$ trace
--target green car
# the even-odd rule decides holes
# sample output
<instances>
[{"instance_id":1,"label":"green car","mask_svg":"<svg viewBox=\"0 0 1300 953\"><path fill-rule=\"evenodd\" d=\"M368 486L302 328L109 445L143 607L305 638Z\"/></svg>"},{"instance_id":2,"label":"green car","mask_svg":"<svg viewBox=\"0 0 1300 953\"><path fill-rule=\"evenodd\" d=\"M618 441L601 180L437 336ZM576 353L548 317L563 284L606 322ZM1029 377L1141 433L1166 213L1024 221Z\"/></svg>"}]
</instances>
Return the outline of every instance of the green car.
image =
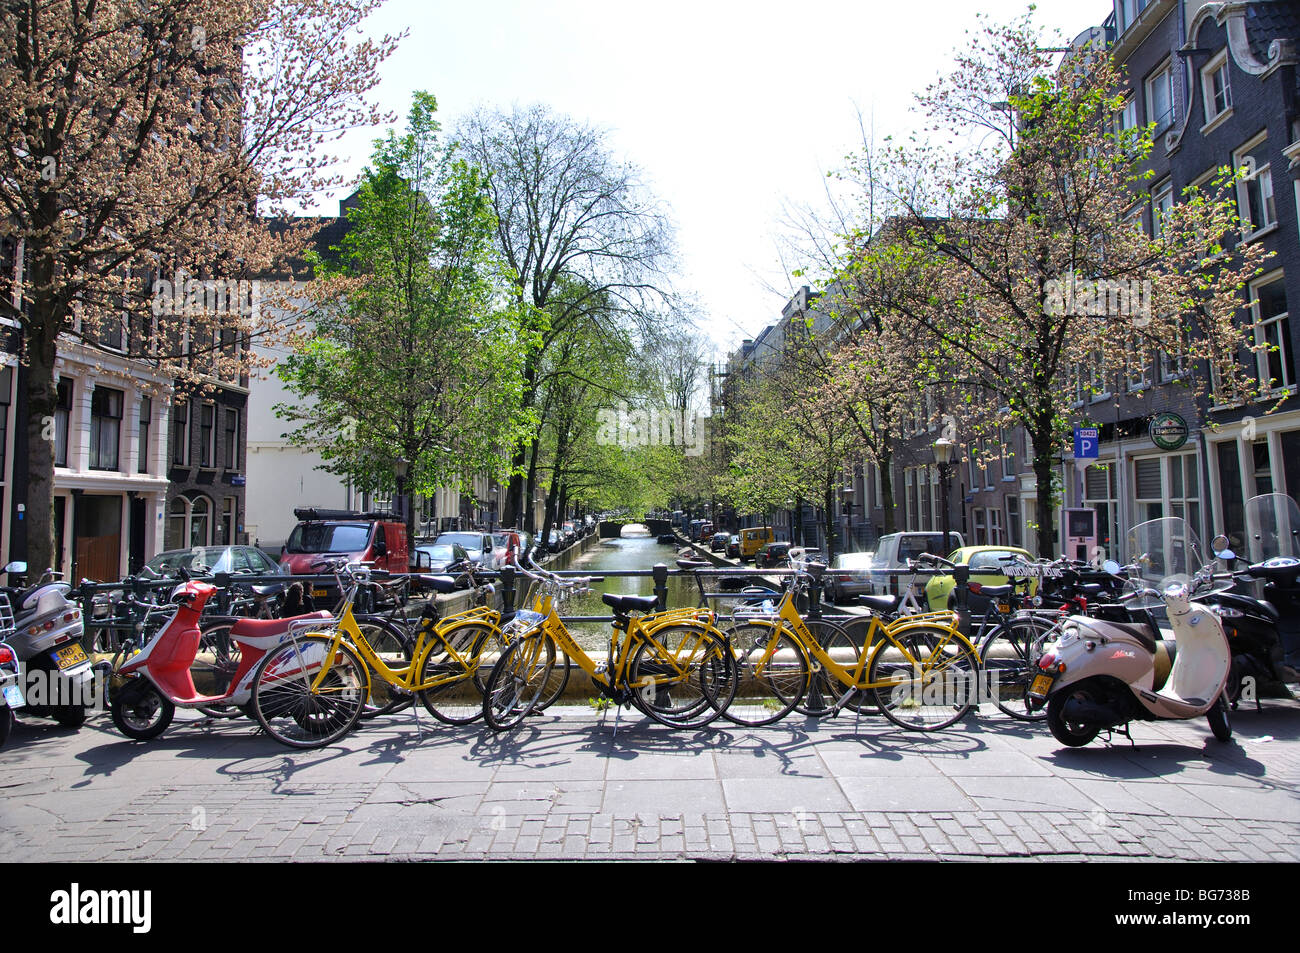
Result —
<instances>
[{"instance_id":1,"label":"green car","mask_svg":"<svg viewBox=\"0 0 1300 953\"><path fill-rule=\"evenodd\" d=\"M959 565L968 565L971 570L970 581L992 586L1003 585L1011 581L1002 571L1004 564L1003 556L1020 555L1033 562L1034 558L1026 550L1015 547L999 546L968 546L956 550L948 556L948 560ZM930 578L925 587L927 603L931 611L941 611L947 609L949 595L955 586L951 575L937 575ZM1039 584L1036 579L1030 583L1029 594L1034 595Z\"/></svg>"}]
</instances>

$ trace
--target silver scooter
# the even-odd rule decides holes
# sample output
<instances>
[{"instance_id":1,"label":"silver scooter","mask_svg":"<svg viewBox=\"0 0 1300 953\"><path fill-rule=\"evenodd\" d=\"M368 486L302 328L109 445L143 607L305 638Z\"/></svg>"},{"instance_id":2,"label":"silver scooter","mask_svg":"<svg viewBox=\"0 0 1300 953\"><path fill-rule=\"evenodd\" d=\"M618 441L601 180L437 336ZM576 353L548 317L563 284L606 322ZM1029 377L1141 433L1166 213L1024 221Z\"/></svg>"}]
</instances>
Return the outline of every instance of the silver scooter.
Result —
<instances>
[{"instance_id":1,"label":"silver scooter","mask_svg":"<svg viewBox=\"0 0 1300 953\"><path fill-rule=\"evenodd\" d=\"M1115 622L1073 615L1063 624L1059 638L1042 657L1029 691L1030 707L1047 706L1047 723L1055 739L1072 748L1087 745L1103 730L1128 734L1128 723L1137 720L1182 720L1204 716L1218 741L1229 741L1231 730L1225 689L1231 666L1231 654L1221 619L1196 597L1232 585L1231 574L1214 574L1193 532L1182 518L1163 518L1138 525L1129 533L1128 552L1136 558L1128 573L1134 590L1120 598L1145 621ZM1166 633L1151 622L1162 607L1172 632ZM1106 567L1116 573L1121 567L1113 563Z\"/></svg>"}]
</instances>

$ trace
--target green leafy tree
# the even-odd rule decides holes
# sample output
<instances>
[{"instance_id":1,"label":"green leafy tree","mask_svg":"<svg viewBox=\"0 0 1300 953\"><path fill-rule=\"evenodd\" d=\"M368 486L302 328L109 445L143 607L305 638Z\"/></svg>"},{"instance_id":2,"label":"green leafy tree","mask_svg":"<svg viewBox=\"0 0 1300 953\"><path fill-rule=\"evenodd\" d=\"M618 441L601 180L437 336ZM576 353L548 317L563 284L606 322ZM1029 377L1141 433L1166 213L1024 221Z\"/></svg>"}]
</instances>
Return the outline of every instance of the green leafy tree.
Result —
<instances>
[{"instance_id":1,"label":"green leafy tree","mask_svg":"<svg viewBox=\"0 0 1300 953\"><path fill-rule=\"evenodd\" d=\"M409 462L408 489L423 494L448 485L468 490L474 473L487 473L504 480L508 471L502 453L532 431L533 418L520 407L522 360L531 342L514 309L499 292L506 279L492 242L495 223L480 172L439 140L434 96L416 93L405 133L378 141L335 265L317 262L320 280L311 287L318 315L314 330L300 339L279 372L300 402L277 406L277 413L294 424L293 442L319 450L328 471L348 476L361 490L392 489L397 459Z\"/></svg>"}]
</instances>

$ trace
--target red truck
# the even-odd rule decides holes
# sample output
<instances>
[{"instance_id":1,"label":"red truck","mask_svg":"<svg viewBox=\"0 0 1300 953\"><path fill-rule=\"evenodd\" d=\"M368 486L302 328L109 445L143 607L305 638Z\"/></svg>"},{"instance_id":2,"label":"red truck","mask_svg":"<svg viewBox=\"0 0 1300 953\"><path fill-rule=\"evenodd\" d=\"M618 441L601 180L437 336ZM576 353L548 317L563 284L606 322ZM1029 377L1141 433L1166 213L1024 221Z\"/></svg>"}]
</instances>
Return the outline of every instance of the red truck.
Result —
<instances>
[{"instance_id":1,"label":"red truck","mask_svg":"<svg viewBox=\"0 0 1300 953\"><path fill-rule=\"evenodd\" d=\"M321 572L316 566L321 560L346 556L350 562L371 563L374 568L394 573L410 572L410 556L405 523L390 513L344 511L308 507L295 509L294 514L299 520L282 549L279 563L290 573L296 575L313 575ZM318 582L314 586L312 596L325 596L333 588Z\"/></svg>"}]
</instances>

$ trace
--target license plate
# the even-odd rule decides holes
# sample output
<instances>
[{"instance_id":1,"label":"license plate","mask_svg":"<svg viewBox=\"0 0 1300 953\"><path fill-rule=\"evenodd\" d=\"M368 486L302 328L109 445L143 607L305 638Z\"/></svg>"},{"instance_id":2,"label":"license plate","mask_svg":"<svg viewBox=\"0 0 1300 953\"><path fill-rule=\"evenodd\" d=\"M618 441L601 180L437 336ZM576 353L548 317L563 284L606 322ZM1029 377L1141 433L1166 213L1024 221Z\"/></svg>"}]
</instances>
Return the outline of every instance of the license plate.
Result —
<instances>
[{"instance_id":1,"label":"license plate","mask_svg":"<svg viewBox=\"0 0 1300 953\"><path fill-rule=\"evenodd\" d=\"M59 670L64 670L89 660L80 644L74 643L52 651L52 656Z\"/></svg>"},{"instance_id":2,"label":"license plate","mask_svg":"<svg viewBox=\"0 0 1300 953\"><path fill-rule=\"evenodd\" d=\"M312 588L311 594L313 598L324 598L327 594L327 590L323 588Z\"/></svg>"},{"instance_id":3,"label":"license plate","mask_svg":"<svg viewBox=\"0 0 1300 953\"><path fill-rule=\"evenodd\" d=\"M1054 679L1053 675L1036 675L1030 687L1029 694L1041 697L1045 697L1050 689Z\"/></svg>"},{"instance_id":4,"label":"license plate","mask_svg":"<svg viewBox=\"0 0 1300 953\"><path fill-rule=\"evenodd\" d=\"M999 604L998 608L1000 612L1004 613L1008 613L1010 610L1010 604Z\"/></svg>"},{"instance_id":5,"label":"license plate","mask_svg":"<svg viewBox=\"0 0 1300 953\"><path fill-rule=\"evenodd\" d=\"M6 704L11 708L18 708L23 707L25 703L21 689L17 684L7 686L3 689L3 693Z\"/></svg>"}]
</instances>

